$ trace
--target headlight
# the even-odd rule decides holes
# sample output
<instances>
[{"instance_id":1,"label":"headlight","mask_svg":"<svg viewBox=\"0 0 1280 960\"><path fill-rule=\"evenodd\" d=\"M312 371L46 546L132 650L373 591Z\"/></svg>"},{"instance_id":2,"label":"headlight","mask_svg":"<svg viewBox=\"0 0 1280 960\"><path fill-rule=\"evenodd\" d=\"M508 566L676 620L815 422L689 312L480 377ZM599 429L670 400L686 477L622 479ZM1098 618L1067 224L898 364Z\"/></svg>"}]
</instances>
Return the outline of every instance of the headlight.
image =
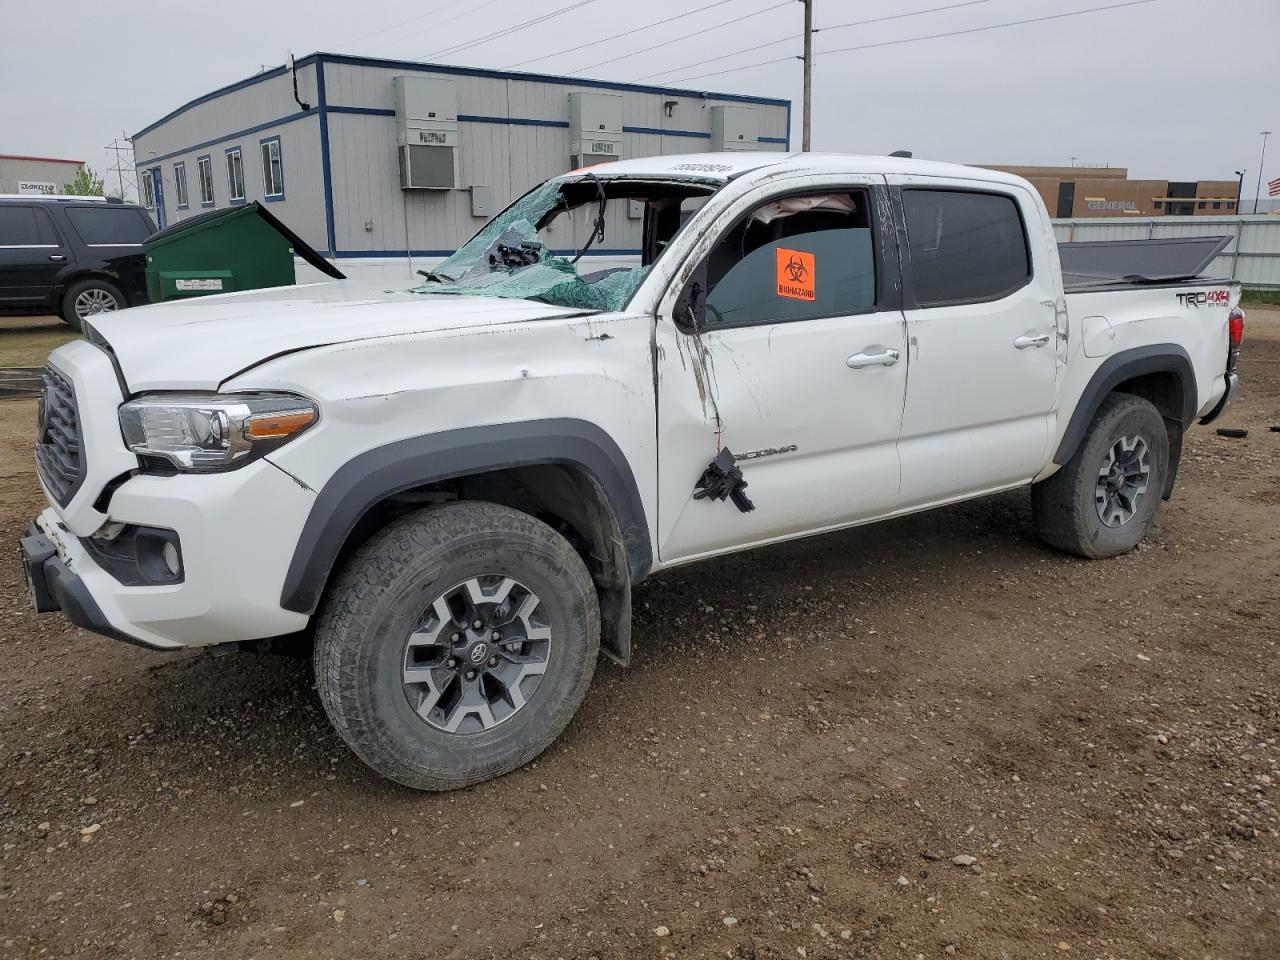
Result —
<instances>
[{"instance_id":1,"label":"headlight","mask_svg":"<svg viewBox=\"0 0 1280 960\"><path fill-rule=\"evenodd\" d=\"M318 421L318 409L311 400L287 394L160 394L126 402L118 411L122 432L129 449L141 456L161 457L183 472L215 472L236 468L274 450Z\"/></svg>"}]
</instances>

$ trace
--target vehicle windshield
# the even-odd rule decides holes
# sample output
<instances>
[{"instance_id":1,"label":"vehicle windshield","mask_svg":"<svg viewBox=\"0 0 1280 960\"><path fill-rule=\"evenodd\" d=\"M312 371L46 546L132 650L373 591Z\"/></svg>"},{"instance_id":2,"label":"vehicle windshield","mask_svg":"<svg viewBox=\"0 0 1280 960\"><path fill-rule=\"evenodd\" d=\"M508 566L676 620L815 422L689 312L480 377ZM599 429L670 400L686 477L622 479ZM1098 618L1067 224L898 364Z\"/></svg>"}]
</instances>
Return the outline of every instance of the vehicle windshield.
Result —
<instances>
[{"instance_id":1,"label":"vehicle windshield","mask_svg":"<svg viewBox=\"0 0 1280 960\"><path fill-rule=\"evenodd\" d=\"M604 311L623 309L672 238L717 186L698 181L596 177L588 172L577 178L550 180L526 194L482 228L475 237L431 271L422 271L428 280L412 292L424 294L489 296L533 300L556 305Z\"/></svg>"}]
</instances>

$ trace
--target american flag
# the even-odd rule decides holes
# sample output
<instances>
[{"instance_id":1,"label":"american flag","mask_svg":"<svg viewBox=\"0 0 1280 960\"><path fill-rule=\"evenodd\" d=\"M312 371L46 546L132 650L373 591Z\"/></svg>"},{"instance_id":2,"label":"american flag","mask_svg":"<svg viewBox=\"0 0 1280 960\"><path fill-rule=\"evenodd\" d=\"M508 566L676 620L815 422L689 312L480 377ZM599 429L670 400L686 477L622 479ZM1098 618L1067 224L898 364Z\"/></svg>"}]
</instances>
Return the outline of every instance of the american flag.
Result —
<instances>
[{"instance_id":1,"label":"american flag","mask_svg":"<svg viewBox=\"0 0 1280 960\"><path fill-rule=\"evenodd\" d=\"M1268 182L1269 196L1273 197L1280 196L1280 178Z\"/></svg>"}]
</instances>

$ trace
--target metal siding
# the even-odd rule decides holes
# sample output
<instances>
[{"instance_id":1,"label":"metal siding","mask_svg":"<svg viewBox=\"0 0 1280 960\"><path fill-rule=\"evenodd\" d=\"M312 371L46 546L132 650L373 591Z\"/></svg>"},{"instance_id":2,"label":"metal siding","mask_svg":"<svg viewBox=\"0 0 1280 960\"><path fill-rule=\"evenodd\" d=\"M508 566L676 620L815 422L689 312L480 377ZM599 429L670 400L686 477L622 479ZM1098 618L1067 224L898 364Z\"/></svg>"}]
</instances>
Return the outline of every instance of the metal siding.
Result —
<instances>
[{"instance_id":1,"label":"metal siding","mask_svg":"<svg viewBox=\"0 0 1280 960\"><path fill-rule=\"evenodd\" d=\"M80 166L79 162L68 162L57 160L21 159L9 157L0 157L0 193L17 193L18 180L55 183L57 193L64 193L66 184L74 179ZM112 191L113 184L107 182L106 187L108 193Z\"/></svg>"}]
</instances>

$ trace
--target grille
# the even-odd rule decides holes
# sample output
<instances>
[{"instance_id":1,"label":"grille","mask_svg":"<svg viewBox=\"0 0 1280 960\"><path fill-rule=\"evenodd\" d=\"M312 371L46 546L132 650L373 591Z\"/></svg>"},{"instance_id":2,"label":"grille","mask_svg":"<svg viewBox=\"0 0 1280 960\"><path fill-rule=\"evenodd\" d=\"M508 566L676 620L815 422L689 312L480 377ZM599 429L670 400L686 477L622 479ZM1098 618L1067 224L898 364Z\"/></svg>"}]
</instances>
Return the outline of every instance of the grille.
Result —
<instances>
[{"instance_id":1,"label":"grille","mask_svg":"<svg viewBox=\"0 0 1280 960\"><path fill-rule=\"evenodd\" d=\"M50 365L45 365L43 379L43 387L39 403L38 430L35 451L36 464L41 480L60 506L65 506L75 494L82 482L85 471L85 463L80 434L77 405L74 390L70 381Z\"/></svg>"}]
</instances>

